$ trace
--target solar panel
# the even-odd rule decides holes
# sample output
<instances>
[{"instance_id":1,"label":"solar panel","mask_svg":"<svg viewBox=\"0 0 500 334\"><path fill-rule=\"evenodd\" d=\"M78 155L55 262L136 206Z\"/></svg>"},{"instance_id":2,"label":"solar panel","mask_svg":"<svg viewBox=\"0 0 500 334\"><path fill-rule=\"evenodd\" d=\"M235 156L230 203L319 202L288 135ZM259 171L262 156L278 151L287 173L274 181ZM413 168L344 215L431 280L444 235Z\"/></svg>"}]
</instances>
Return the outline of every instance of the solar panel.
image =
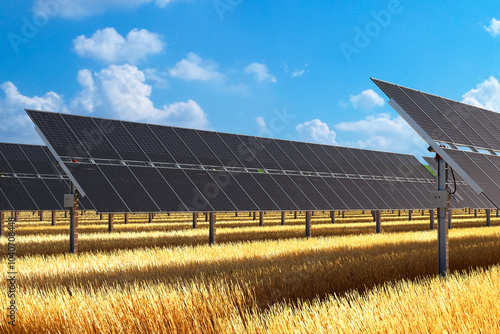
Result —
<instances>
[{"instance_id":1,"label":"solar panel","mask_svg":"<svg viewBox=\"0 0 500 334\"><path fill-rule=\"evenodd\" d=\"M215 182L224 192L231 200L238 210L243 211L260 211L260 209L253 199L246 190L247 189L241 187L237 180L235 180L229 172L223 171L208 171L209 175L212 177Z\"/></svg>"},{"instance_id":2,"label":"solar panel","mask_svg":"<svg viewBox=\"0 0 500 334\"><path fill-rule=\"evenodd\" d=\"M72 133L76 136L79 142L80 146L94 158L111 159L120 159L120 157L99 128L97 126L92 118L79 117L74 115L62 114L61 116L71 129Z\"/></svg>"},{"instance_id":3,"label":"solar panel","mask_svg":"<svg viewBox=\"0 0 500 334\"><path fill-rule=\"evenodd\" d=\"M196 131L202 140L210 149L217 157L221 162L223 166L236 167L241 167L243 166L239 160L222 140L217 133L213 132L203 131Z\"/></svg>"},{"instance_id":4,"label":"solar panel","mask_svg":"<svg viewBox=\"0 0 500 334\"><path fill-rule=\"evenodd\" d=\"M184 171L180 169L159 168L158 170L162 175L163 177L180 199L185 205L189 211L201 212L202 211L214 211L214 209L203 195L188 177ZM174 210L178 212L183 210Z\"/></svg>"},{"instance_id":5,"label":"solar panel","mask_svg":"<svg viewBox=\"0 0 500 334\"><path fill-rule=\"evenodd\" d=\"M265 138L256 138L257 142L262 146L264 150L270 154L274 160L278 164L277 168L275 165L274 169L279 169L292 171L293 170L300 170L292 161L282 150L273 139Z\"/></svg>"},{"instance_id":6,"label":"solar panel","mask_svg":"<svg viewBox=\"0 0 500 334\"><path fill-rule=\"evenodd\" d=\"M35 145L0 143L0 189L2 190L0 196L0 211L13 210L17 211L28 210L34 211L38 210L46 211L63 210L63 195L69 191L69 180L67 176L62 174L61 169L47 147ZM82 200L82 208L92 209L91 205L87 200Z\"/></svg>"},{"instance_id":7,"label":"solar panel","mask_svg":"<svg viewBox=\"0 0 500 334\"><path fill-rule=\"evenodd\" d=\"M8 144L2 143L4 144L0 144L0 150L3 156L8 162L14 173L19 174L25 173L26 174L37 174L35 169L33 167L24 153L21 149L19 145L15 144Z\"/></svg>"},{"instance_id":8,"label":"solar panel","mask_svg":"<svg viewBox=\"0 0 500 334\"><path fill-rule=\"evenodd\" d=\"M276 179L269 174L263 174L260 173L256 174L252 174L256 181L273 200L281 211L295 211L300 210L298 204L294 203L289 196L289 192L287 190L291 189L287 186L291 184L291 180L288 179L286 185L283 185L284 189L277 183ZM292 188L292 192L296 190L296 186ZM308 207L312 206L309 203L307 206Z\"/></svg>"},{"instance_id":9,"label":"solar panel","mask_svg":"<svg viewBox=\"0 0 500 334\"><path fill-rule=\"evenodd\" d=\"M315 171L320 172L329 173L330 171L328 167L324 164L310 148L306 143L296 142L290 142L303 157L308 163Z\"/></svg>"},{"instance_id":10,"label":"solar panel","mask_svg":"<svg viewBox=\"0 0 500 334\"><path fill-rule=\"evenodd\" d=\"M230 173L235 180L244 188L247 193L252 199L253 201L261 210L268 211L280 210L280 207L275 203L273 199L263 188L256 180L252 174L243 172L238 172L236 173Z\"/></svg>"},{"instance_id":11,"label":"solar panel","mask_svg":"<svg viewBox=\"0 0 500 334\"><path fill-rule=\"evenodd\" d=\"M310 182L309 177L291 175L290 178L300 190L308 201L318 210L322 211L333 210L334 208L329 203L318 189Z\"/></svg>"},{"instance_id":12,"label":"solar panel","mask_svg":"<svg viewBox=\"0 0 500 334\"><path fill-rule=\"evenodd\" d=\"M206 144L198 135L196 131L181 128L177 128L173 129L178 136L189 149L198 160L199 164L211 166L221 166L222 162L218 159Z\"/></svg>"},{"instance_id":13,"label":"solar panel","mask_svg":"<svg viewBox=\"0 0 500 334\"><path fill-rule=\"evenodd\" d=\"M78 180L79 183L85 185L85 193L95 209L99 212L129 212L129 209L108 181L100 170L97 165L92 164L70 163L65 163L68 169L74 178Z\"/></svg>"},{"instance_id":14,"label":"solar panel","mask_svg":"<svg viewBox=\"0 0 500 334\"><path fill-rule=\"evenodd\" d=\"M500 117L497 113L448 99L381 81L372 79L391 99L391 104L445 161L449 165L478 193L484 192L488 199L498 207L500 206L500 198L498 193L499 185L497 179L499 170L492 160L496 160L497 154L491 154L475 153L479 150L487 150L491 152L500 150ZM484 203L484 198L470 198L477 204ZM464 146L470 148L472 152L456 149ZM447 143L451 148L450 150L439 146Z\"/></svg>"},{"instance_id":15,"label":"solar panel","mask_svg":"<svg viewBox=\"0 0 500 334\"><path fill-rule=\"evenodd\" d=\"M248 151L250 151L259 163L264 169L271 169L278 170L282 169L282 168L265 148L261 143L256 137L238 135L242 143L244 144Z\"/></svg>"},{"instance_id":16,"label":"solar panel","mask_svg":"<svg viewBox=\"0 0 500 334\"><path fill-rule=\"evenodd\" d=\"M238 159L244 167L251 168L256 168L260 169L264 168L256 158L252 152L252 151L248 149L238 136L224 133L219 133L219 135L222 140L226 145Z\"/></svg>"},{"instance_id":17,"label":"solar panel","mask_svg":"<svg viewBox=\"0 0 500 334\"><path fill-rule=\"evenodd\" d=\"M169 212L172 211L187 211L187 208L165 180L156 168L138 167L130 167L130 170L144 188L150 195L161 210Z\"/></svg>"},{"instance_id":18,"label":"solar panel","mask_svg":"<svg viewBox=\"0 0 500 334\"><path fill-rule=\"evenodd\" d=\"M127 122L123 122L122 124L128 132L134 139L137 144L140 148L147 156L150 161L155 162L171 163L175 163L175 159L172 157L147 124Z\"/></svg>"},{"instance_id":19,"label":"solar panel","mask_svg":"<svg viewBox=\"0 0 500 334\"><path fill-rule=\"evenodd\" d=\"M176 162L180 164L199 164L199 162L188 148L182 141L171 127L167 127L155 125L149 125L149 127L156 136L161 143L166 149Z\"/></svg>"},{"instance_id":20,"label":"solar panel","mask_svg":"<svg viewBox=\"0 0 500 334\"><path fill-rule=\"evenodd\" d=\"M291 142L282 140L275 140L276 143L282 150L290 160L292 160L295 165L302 171L307 171L311 172L315 170L314 169L302 155L292 144Z\"/></svg>"},{"instance_id":21,"label":"solar panel","mask_svg":"<svg viewBox=\"0 0 500 334\"><path fill-rule=\"evenodd\" d=\"M60 150L53 149L58 157L68 168L70 175L99 212L216 211L240 211L273 210L290 211L364 209L398 209L421 204L405 185L397 182L397 177L415 181L427 178L418 161L410 156L331 146L171 127L26 110L36 124L44 124L38 128L49 146L54 140ZM89 155L87 160L83 154L76 156L62 148L75 146ZM52 126L60 126L61 120L64 131L55 136L50 135ZM89 140L89 134L101 135L95 144ZM400 170L400 164L409 170Z\"/></svg>"},{"instance_id":22,"label":"solar panel","mask_svg":"<svg viewBox=\"0 0 500 334\"><path fill-rule=\"evenodd\" d=\"M345 188L341 191L337 192L332 189L326 181L331 178L316 177L312 176L307 178L313 185L321 194L328 202L330 206L333 210L349 210L349 206L345 202L355 201L354 198L347 196Z\"/></svg>"}]
</instances>

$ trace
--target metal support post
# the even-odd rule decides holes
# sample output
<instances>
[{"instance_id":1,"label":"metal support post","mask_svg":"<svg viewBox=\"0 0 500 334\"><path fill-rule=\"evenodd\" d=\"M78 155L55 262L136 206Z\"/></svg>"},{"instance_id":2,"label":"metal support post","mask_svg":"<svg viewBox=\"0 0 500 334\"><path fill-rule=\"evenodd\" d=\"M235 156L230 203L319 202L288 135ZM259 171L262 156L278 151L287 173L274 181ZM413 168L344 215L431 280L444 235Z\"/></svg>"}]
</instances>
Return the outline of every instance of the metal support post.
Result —
<instances>
[{"instance_id":1,"label":"metal support post","mask_svg":"<svg viewBox=\"0 0 500 334\"><path fill-rule=\"evenodd\" d=\"M283 210L281 213L281 225L284 226L285 224L285 213Z\"/></svg>"},{"instance_id":2,"label":"metal support post","mask_svg":"<svg viewBox=\"0 0 500 334\"><path fill-rule=\"evenodd\" d=\"M331 223L334 224L335 222L335 211L330 211L330 213Z\"/></svg>"},{"instance_id":3,"label":"metal support post","mask_svg":"<svg viewBox=\"0 0 500 334\"><path fill-rule=\"evenodd\" d=\"M442 208L437 208L438 214L438 274L445 277L448 272L449 268L449 255L448 232L448 227L446 223L446 207L440 207ZM446 190L446 163L440 156L437 160L438 166L438 171L437 175L438 179L438 190Z\"/></svg>"},{"instance_id":4,"label":"metal support post","mask_svg":"<svg viewBox=\"0 0 500 334\"><path fill-rule=\"evenodd\" d=\"M128 224L128 213L125 213L124 216L124 224Z\"/></svg>"},{"instance_id":5,"label":"metal support post","mask_svg":"<svg viewBox=\"0 0 500 334\"><path fill-rule=\"evenodd\" d=\"M197 213L193 213L193 226L192 224L193 229L196 229L197 227L197 215L198 215Z\"/></svg>"},{"instance_id":6,"label":"metal support post","mask_svg":"<svg viewBox=\"0 0 500 334\"><path fill-rule=\"evenodd\" d=\"M112 233L113 232L114 224L114 214L112 214L110 213L108 217L108 233Z\"/></svg>"},{"instance_id":7,"label":"metal support post","mask_svg":"<svg viewBox=\"0 0 500 334\"><path fill-rule=\"evenodd\" d=\"M56 218L55 220L56 215L56 211L52 211L51 214L51 225L54 226L56 225Z\"/></svg>"},{"instance_id":8,"label":"metal support post","mask_svg":"<svg viewBox=\"0 0 500 334\"><path fill-rule=\"evenodd\" d=\"M375 211L376 223L376 233L379 234L381 233L381 211Z\"/></svg>"},{"instance_id":9,"label":"metal support post","mask_svg":"<svg viewBox=\"0 0 500 334\"><path fill-rule=\"evenodd\" d=\"M264 222L264 213L261 211L259 214L259 226L263 226Z\"/></svg>"},{"instance_id":10,"label":"metal support post","mask_svg":"<svg viewBox=\"0 0 500 334\"><path fill-rule=\"evenodd\" d=\"M491 220L490 215L491 217L491 211L490 209L486 209L486 226L490 227L489 226L491 225Z\"/></svg>"},{"instance_id":11,"label":"metal support post","mask_svg":"<svg viewBox=\"0 0 500 334\"><path fill-rule=\"evenodd\" d=\"M450 208L448 211L448 229L451 229L452 213L452 211Z\"/></svg>"},{"instance_id":12,"label":"metal support post","mask_svg":"<svg viewBox=\"0 0 500 334\"><path fill-rule=\"evenodd\" d=\"M209 245L214 245L216 241L216 225L215 227L216 219L216 215L214 212L210 212L209 215L210 216L209 223Z\"/></svg>"},{"instance_id":13,"label":"metal support post","mask_svg":"<svg viewBox=\"0 0 500 334\"><path fill-rule=\"evenodd\" d=\"M78 253L78 216L79 196L78 191L75 186L71 182L71 192L74 196L73 199L73 206L69 209L70 223L70 253Z\"/></svg>"},{"instance_id":14,"label":"metal support post","mask_svg":"<svg viewBox=\"0 0 500 334\"><path fill-rule=\"evenodd\" d=\"M311 235L311 211L306 211L306 231L305 229L306 236L308 239Z\"/></svg>"},{"instance_id":15,"label":"metal support post","mask_svg":"<svg viewBox=\"0 0 500 334\"><path fill-rule=\"evenodd\" d=\"M408 218L409 216L409 221L412 221L412 210L409 210L409 215Z\"/></svg>"}]
</instances>

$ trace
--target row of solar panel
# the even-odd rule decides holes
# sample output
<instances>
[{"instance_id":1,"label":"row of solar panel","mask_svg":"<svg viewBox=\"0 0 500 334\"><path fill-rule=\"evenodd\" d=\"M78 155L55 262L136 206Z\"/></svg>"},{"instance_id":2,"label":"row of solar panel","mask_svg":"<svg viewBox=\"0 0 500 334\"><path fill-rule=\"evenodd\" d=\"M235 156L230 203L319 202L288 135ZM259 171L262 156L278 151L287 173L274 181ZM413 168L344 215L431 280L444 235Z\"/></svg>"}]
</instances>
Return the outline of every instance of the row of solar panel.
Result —
<instances>
[{"instance_id":1,"label":"row of solar panel","mask_svg":"<svg viewBox=\"0 0 500 334\"><path fill-rule=\"evenodd\" d=\"M486 198L483 193L479 195L470 188L466 183L462 184L466 181L454 171L455 180L460 184L457 187L456 195L455 193L454 195L456 198L461 199L464 192L476 202L482 204L482 206L478 206L475 208L488 209L492 209L496 208L491 202L491 201ZM424 159L437 174L437 161L433 158L427 157L423 157ZM452 175L448 175L450 181L452 179Z\"/></svg>"},{"instance_id":2,"label":"row of solar panel","mask_svg":"<svg viewBox=\"0 0 500 334\"><path fill-rule=\"evenodd\" d=\"M374 79L372 79L375 83L385 94L398 103L408 114L434 141L450 143L461 146L467 146L490 150L500 150L500 114L481 108L437 96L397 85Z\"/></svg>"},{"instance_id":3,"label":"row of solar panel","mask_svg":"<svg viewBox=\"0 0 500 334\"><path fill-rule=\"evenodd\" d=\"M46 146L28 145L0 143L0 174L16 174L61 175L61 171L55 163L55 159Z\"/></svg>"},{"instance_id":4,"label":"row of solar panel","mask_svg":"<svg viewBox=\"0 0 500 334\"><path fill-rule=\"evenodd\" d=\"M27 110L29 115L45 136L60 157L111 159L195 165L240 167L273 170L280 170L342 174L382 176L408 178L431 179L431 175L413 156L332 146L238 135L129 122Z\"/></svg>"},{"instance_id":5,"label":"row of solar panel","mask_svg":"<svg viewBox=\"0 0 500 334\"><path fill-rule=\"evenodd\" d=\"M67 167L78 182L82 184L92 205L100 212L209 211L248 211L365 210L412 209L430 209L430 190L435 189L435 183L425 182L393 181L382 180L257 173L160 168L68 163ZM483 207L467 197L466 202L453 202L453 207Z\"/></svg>"},{"instance_id":6,"label":"row of solar panel","mask_svg":"<svg viewBox=\"0 0 500 334\"><path fill-rule=\"evenodd\" d=\"M66 176L62 177L61 168L57 165L55 159L46 146L0 143L0 211L46 210L63 210L63 195L70 190L69 180ZM92 208L87 199L83 199L81 202L82 209L90 209Z\"/></svg>"},{"instance_id":7,"label":"row of solar panel","mask_svg":"<svg viewBox=\"0 0 500 334\"><path fill-rule=\"evenodd\" d=\"M64 210L63 205L63 196L70 190L69 180L57 178L41 178L19 177L2 177L0 180L0 211L22 211L49 210L53 211ZM80 203L81 209L86 210L93 209L87 199L83 199Z\"/></svg>"}]
</instances>

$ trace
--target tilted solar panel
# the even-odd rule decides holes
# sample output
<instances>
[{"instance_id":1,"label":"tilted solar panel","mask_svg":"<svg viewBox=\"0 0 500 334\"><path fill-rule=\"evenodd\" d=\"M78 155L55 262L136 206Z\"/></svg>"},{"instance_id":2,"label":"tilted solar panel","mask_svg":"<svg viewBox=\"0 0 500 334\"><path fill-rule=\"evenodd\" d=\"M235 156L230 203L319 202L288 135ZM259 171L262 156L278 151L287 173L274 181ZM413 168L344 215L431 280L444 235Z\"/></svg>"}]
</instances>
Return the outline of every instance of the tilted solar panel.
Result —
<instances>
[{"instance_id":1,"label":"tilted solar panel","mask_svg":"<svg viewBox=\"0 0 500 334\"><path fill-rule=\"evenodd\" d=\"M272 210L289 211L362 209L367 210L425 208L409 188L396 179L418 181L427 177L414 157L374 151L214 132L148 124L27 110L47 144L53 147L58 159L68 168L70 176L99 212L243 211ZM52 132L51 126L62 128ZM407 170L400 170L403 165Z\"/></svg>"}]
</instances>

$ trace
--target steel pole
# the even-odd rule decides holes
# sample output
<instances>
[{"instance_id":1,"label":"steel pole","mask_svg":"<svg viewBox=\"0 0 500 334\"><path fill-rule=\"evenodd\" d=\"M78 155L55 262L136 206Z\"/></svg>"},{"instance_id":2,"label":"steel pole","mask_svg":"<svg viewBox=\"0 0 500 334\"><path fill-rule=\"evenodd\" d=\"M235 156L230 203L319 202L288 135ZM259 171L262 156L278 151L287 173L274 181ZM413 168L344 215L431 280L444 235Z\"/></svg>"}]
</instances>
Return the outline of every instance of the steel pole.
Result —
<instances>
[{"instance_id":1,"label":"steel pole","mask_svg":"<svg viewBox=\"0 0 500 334\"><path fill-rule=\"evenodd\" d=\"M438 224L438 274L442 276L446 276L449 268L449 256L448 233L448 226L446 222L446 207L437 208ZM446 190L446 162L439 157L437 160L438 168L438 190Z\"/></svg>"}]
</instances>

